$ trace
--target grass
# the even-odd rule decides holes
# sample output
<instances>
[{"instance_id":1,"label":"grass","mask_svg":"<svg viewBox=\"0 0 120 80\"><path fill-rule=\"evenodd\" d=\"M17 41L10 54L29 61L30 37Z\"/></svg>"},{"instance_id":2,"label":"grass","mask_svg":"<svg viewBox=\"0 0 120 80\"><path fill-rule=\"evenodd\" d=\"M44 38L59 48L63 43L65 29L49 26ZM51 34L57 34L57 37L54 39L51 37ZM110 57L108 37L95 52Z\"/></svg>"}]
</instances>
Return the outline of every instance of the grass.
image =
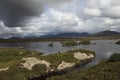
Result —
<instances>
[{"instance_id":1,"label":"grass","mask_svg":"<svg viewBox=\"0 0 120 80\"><path fill-rule=\"evenodd\" d=\"M90 40L86 40L88 39L84 40L86 39L82 40L78 43L81 45L81 44L85 45L89 45L91 43Z\"/></svg>"},{"instance_id":2,"label":"grass","mask_svg":"<svg viewBox=\"0 0 120 80\"><path fill-rule=\"evenodd\" d=\"M63 53L51 54L47 56L44 56L43 59L49 61L51 63L53 63L52 66L56 71L57 66L63 61L70 62L75 62L76 64L81 62L80 61L74 58L73 55L74 52L79 52L77 51L83 52L81 51L85 52L84 51L88 52L89 55L91 53L95 53L93 52L91 52L89 53L90 52L86 50L75 50L73 51L68 51Z\"/></svg>"},{"instance_id":3,"label":"grass","mask_svg":"<svg viewBox=\"0 0 120 80\"><path fill-rule=\"evenodd\" d=\"M80 52L88 54L88 55L91 54L95 55L95 52L94 51L79 49L74 49L76 50L71 51L73 50L61 53L50 54L47 56L42 56L42 60L43 59L51 63L52 63L51 67L56 70L58 65L63 61L70 62L76 62L74 63L78 64L81 62L79 60L75 59L73 53L78 52Z\"/></svg>"},{"instance_id":4,"label":"grass","mask_svg":"<svg viewBox=\"0 0 120 80\"><path fill-rule=\"evenodd\" d=\"M80 61L74 58L73 55L74 52L79 52L77 51L83 52L89 55L90 54L95 54L94 51L93 51L78 49L71 51L69 51L61 53L53 54L45 55L41 55L39 54L35 51L26 50L22 49L4 48L0 48L0 69L2 69L8 67L9 67L9 69L5 71L0 71L0 80L28 80L28 78L31 78L39 76L42 74L45 74L46 72L46 66L44 65L35 65L32 70L29 70L20 66L23 66L20 64L24 62L23 61L22 58L29 57L34 57L38 59L42 59L47 61L51 63L51 67L55 70L57 70L57 66L63 61L71 62L80 63Z\"/></svg>"},{"instance_id":5,"label":"grass","mask_svg":"<svg viewBox=\"0 0 120 80\"><path fill-rule=\"evenodd\" d=\"M69 41L65 41L59 42L63 45L61 46L74 46L78 45L78 44L76 40L67 40Z\"/></svg>"},{"instance_id":6,"label":"grass","mask_svg":"<svg viewBox=\"0 0 120 80\"><path fill-rule=\"evenodd\" d=\"M12 66L13 64L17 64L20 63L22 58L24 57L33 56L31 53L32 53L32 51L21 49L13 49L9 48L5 49L6 48L1 48L0 51L0 67L4 67L2 68L9 66L7 65ZM34 52L34 51L33 50L33 52ZM34 56L35 56L35 55L34 54Z\"/></svg>"},{"instance_id":7,"label":"grass","mask_svg":"<svg viewBox=\"0 0 120 80\"><path fill-rule=\"evenodd\" d=\"M112 56L111 54L109 61L111 62L120 61L120 54L116 53L115 52Z\"/></svg>"},{"instance_id":8,"label":"grass","mask_svg":"<svg viewBox=\"0 0 120 80\"><path fill-rule=\"evenodd\" d=\"M48 80L119 80L120 78L120 59L119 61L120 57L120 54L115 54L111 55L110 59L107 61L103 61L99 63L99 64L88 69L84 70L73 71L67 74L60 75L58 76L54 76L47 79ZM112 58L112 62L111 60ZM114 63L113 61L114 59Z\"/></svg>"},{"instance_id":9,"label":"grass","mask_svg":"<svg viewBox=\"0 0 120 80\"><path fill-rule=\"evenodd\" d=\"M29 77L34 76L38 74L38 72L35 71L39 70L36 68L37 70L34 70L30 71L27 69L20 67L22 62L23 62L22 59L24 57L37 57L41 55L39 54L35 51L26 50L22 49L8 48L0 48L0 68L4 68L8 67L10 68L6 71L0 71L0 80L28 80ZM39 67L40 70L43 70L41 71L39 71L39 73L43 73L42 71L44 70L45 66L44 69L41 64ZM36 67L35 65L34 67ZM35 54L32 54L33 53Z\"/></svg>"},{"instance_id":10,"label":"grass","mask_svg":"<svg viewBox=\"0 0 120 80\"><path fill-rule=\"evenodd\" d=\"M46 70L45 65L36 65L32 68L34 69L30 71L28 69L20 67L21 66L15 66L17 65L10 67L11 68L6 71L4 71L0 72L0 80L28 80L30 78L38 76L41 74L43 74L45 70Z\"/></svg>"}]
</instances>

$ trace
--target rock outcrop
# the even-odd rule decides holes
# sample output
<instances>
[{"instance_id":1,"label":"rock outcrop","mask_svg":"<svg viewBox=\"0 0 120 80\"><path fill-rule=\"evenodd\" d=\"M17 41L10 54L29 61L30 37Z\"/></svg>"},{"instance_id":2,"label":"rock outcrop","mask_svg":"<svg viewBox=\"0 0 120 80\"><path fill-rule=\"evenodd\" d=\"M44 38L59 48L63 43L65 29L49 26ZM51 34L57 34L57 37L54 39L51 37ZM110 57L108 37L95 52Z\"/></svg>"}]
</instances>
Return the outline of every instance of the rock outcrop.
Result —
<instances>
[{"instance_id":1,"label":"rock outcrop","mask_svg":"<svg viewBox=\"0 0 120 80\"><path fill-rule=\"evenodd\" d=\"M79 60L83 60L87 59L94 58L94 55L92 54L88 54L88 55L85 53L77 52L75 53L74 54L74 58L75 58Z\"/></svg>"},{"instance_id":2,"label":"rock outcrop","mask_svg":"<svg viewBox=\"0 0 120 80\"><path fill-rule=\"evenodd\" d=\"M71 63L63 61L62 60L61 64L58 65L57 70L63 70L67 68L70 68L76 65L75 64L74 62Z\"/></svg>"},{"instance_id":3,"label":"rock outcrop","mask_svg":"<svg viewBox=\"0 0 120 80\"><path fill-rule=\"evenodd\" d=\"M5 71L9 69L9 67L1 69L0 70L1 71Z\"/></svg>"},{"instance_id":4,"label":"rock outcrop","mask_svg":"<svg viewBox=\"0 0 120 80\"><path fill-rule=\"evenodd\" d=\"M73 55L75 59L82 60L91 59L89 58L94 58L94 55L92 54L88 54L79 52L75 52L77 53L73 53L75 54ZM62 61L61 64L58 65L57 70L63 70L67 68L70 68L76 65L76 63L74 62L68 62Z\"/></svg>"},{"instance_id":5,"label":"rock outcrop","mask_svg":"<svg viewBox=\"0 0 120 80\"><path fill-rule=\"evenodd\" d=\"M24 67L30 70L32 70L32 66L33 67L37 64L45 64L46 66L46 72L47 72L51 69L50 66L51 64L48 62L44 60L40 60L34 57L27 57L29 58L24 58L22 59L26 62L24 63L20 63L24 66L21 67Z\"/></svg>"}]
</instances>

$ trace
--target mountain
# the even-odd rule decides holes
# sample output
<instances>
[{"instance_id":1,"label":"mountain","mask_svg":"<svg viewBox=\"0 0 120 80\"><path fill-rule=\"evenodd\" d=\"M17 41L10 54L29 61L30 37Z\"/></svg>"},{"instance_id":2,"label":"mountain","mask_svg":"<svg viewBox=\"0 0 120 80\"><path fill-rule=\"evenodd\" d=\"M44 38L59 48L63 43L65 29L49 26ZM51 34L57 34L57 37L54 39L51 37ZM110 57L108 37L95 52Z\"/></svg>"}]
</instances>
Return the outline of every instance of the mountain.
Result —
<instances>
[{"instance_id":1,"label":"mountain","mask_svg":"<svg viewBox=\"0 0 120 80\"><path fill-rule=\"evenodd\" d=\"M11 39L22 39L19 37L10 37L12 38L8 38Z\"/></svg>"},{"instance_id":2,"label":"mountain","mask_svg":"<svg viewBox=\"0 0 120 80\"><path fill-rule=\"evenodd\" d=\"M119 32L106 30L107 31L103 31L96 33L90 35L92 36L113 36L120 35L120 33Z\"/></svg>"},{"instance_id":3,"label":"mountain","mask_svg":"<svg viewBox=\"0 0 120 80\"><path fill-rule=\"evenodd\" d=\"M81 33L73 32L68 32L64 33L60 33L56 34L44 35L40 37L42 38L46 38L59 37L85 37L91 35L89 33L85 32Z\"/></svg>"},{"instance_id":4,"label":"mountain","mask_svg":"<svg viewBox=\"0 0 120 80\"><path fill-rule=\"evenodd\" d=\"M119 32L106 30L107 31L103 31L95 33L89 34L91 33L85 32L80 33L78 32L67 32L55 34L50 34L39 36L25 36L24 38L18 37L12 37L8 39L12 39L10 40L19 39L31 38L29 39L34 38L60 38L58 37L66 38L79 37L95 37L108 36L114 36L119 35L120 37L120 33ZM1 39L2 41L2 38Z\"/></svg>"},{"instance_id":5,"label":"mountain","mask_svg":"<svg viewBox=\"0 0 120 80\"><path fill-rule=\"evenodd\" d=\"M44 35L39 38L47 38L60 37L81 37L94 36L98 37L101 36L113 36L120 35L120 33L115 31L106 30L106 31L97 32L97 33L90 34L87 32L80 33L76 32L72 32L60 33L56 34Z\"/></svg>"}]
</instances>

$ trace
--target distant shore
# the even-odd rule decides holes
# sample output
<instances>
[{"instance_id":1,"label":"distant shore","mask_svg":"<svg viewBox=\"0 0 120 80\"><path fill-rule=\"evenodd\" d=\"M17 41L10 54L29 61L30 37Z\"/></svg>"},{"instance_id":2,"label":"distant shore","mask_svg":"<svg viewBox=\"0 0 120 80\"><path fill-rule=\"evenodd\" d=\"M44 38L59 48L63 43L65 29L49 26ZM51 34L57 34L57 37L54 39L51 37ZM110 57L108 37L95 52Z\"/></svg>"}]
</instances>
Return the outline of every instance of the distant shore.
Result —
<instances>
[{"instance_id":1,"label":"distant shore","mask_svg":"<svg viewBox=\"0 0 120 80\"><path fill-rule=\"evenodd\" d=\"M101 36L95 37L97 36L93 37L95 36L85 37L60 37L46 38L16 38L4 39L0 38L0 43L6 43L19 42L49 42L50 41L55 42L60 41L73 40L80 40L84 39L91 40L109 40L120 39L120 38L119 34L118 36Z\"/></svg>"}]
</instances>

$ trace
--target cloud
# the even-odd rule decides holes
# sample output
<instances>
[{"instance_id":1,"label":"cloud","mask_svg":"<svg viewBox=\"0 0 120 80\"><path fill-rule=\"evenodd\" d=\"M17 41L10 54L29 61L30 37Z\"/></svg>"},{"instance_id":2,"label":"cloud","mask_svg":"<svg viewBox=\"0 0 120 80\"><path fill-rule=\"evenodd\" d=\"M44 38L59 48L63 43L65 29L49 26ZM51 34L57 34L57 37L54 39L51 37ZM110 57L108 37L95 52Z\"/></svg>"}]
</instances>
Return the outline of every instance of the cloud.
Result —
<instances>
[{"instance_id":1,"label":"cloud","mask_svg":"<svg viewBox=\"0 0 120 80\"><path fill-rule=\"evenodd\" d=\"M104 15L109 17L116 18L120 18L120 6L115 6L111 7L111 8L106 10L104 13Z\"/></svg>"},{"instance_id":2,"label":"cloud","mask_svg":"<svg viewBox=\"0 0 120 80\"><path fill-rule=\"evenodd\" d=\"M38 0L33 0L35 1L31 0L0 0L0 19L3 20L6 26L11 27L21 26L22 25L18 22L21 21L22 21L24 17L29 16L34 16L42 13L43 11L42 5L39 1L38 3Z\"/></svg>"},{"instance_id":3,"label":"cloud","mask_svg":"<svg viewBox=\"0 0 120 80\"><path fill-rule=\"evenodd\" d=\"M0 37L3 38L7 38L12 37L17 35L20 36L19 34L20 32L19 27L13 28L6 27L2 21L0 21Z\"/></svg>"},{"instance_id":4,"label":"cloud","mask_svg":"<svg viewBox=\"0 0 120 80\"><path fill-rule=\"evenodd\" d=\"M24 22L28 22L26 24L26 26L32 26L30 27L34 26L32 27L36 26L36 31L39 30L40 30L41 34L42 32L45 33L55 33L72 31L78 31L78 29L75 29L79 27L77 26L81 26L82 28L81 24L82 26L82 23L78 17L73 14L59 11L51 8L47 9L49 10L45 10L47 11L39 17L33 17L27 21Z\"/></svg>"},{"instance_id":5,"label":"cloud","mask_svg":"<svg viewBox=\"0 0 120 80\"><path fill-rule=\"evenodd\" d=\"M90 15L91 17L91 14L95 14L95 12L99 14L101 13L103 17L107 17L116 18L120 18L120 13L119 15L120 11L120 0L87 0L87 8L84 9L86 15Z\"/></svg>"},{"instance_id":6,"label":"cloud","mask_svg":"<svg viewBox=\"0 0 120 80\"><path fill-rule=\"evenodd\" d=\"M84 24L83 23L78 17L70 13L63 12L50 8L47 10L46 11L46 12L39 16L35 17L29 17L29 19L26 19L22 22L26 23L25 26L26 27L6 27L2 21L1 22L0 26L2 27L0 28L2 31L0 34L1 34L0 37L4 36L3 37L5 38L13 36L17 36L22 37L30 35L33 36L40 36L46 34L54 33L67 32L72 31L79 32L79 29L82 29Z\"/></svg>"},{"instance_id":7,"label":"cloud","mask_svg":"<svg viewBox=\"0 0 120 80\"><path fill-rule=\"evenodd\" d=\"M6 38L16 36L20 37L29 36L40 36L46 34L65 32L88 32L92 33L105 30L112 30L120 32L120 0L0 0L0 37L2 37Z\"/></svg>"},{"instance_id":8,"label":"cloud","mask_svg":"<svg viewBox=\"0 0 120 80\"><path fill-rule=\"evenodd\" d=\"M43 13L44 11L44 7L47 6L55 7L56 8L60 6L59 4L64 4L64 3L72 1L73 0L43 0L45 1L41 0L0 0L0 20L4 21L5 25L9 27L23 26L25 25L21 23L22 19L23 21L25 17L37 16Z\"/></svg>"},{"instance_id":9,"label":"cloud","mask_svg":"<svg viewBox=\"0 0 120 80\"><path fill-rule=\"evenodd\" d=\"M96 9L92 8L94 9L86 8L85 7L84 12L86 15L95 16L100 16L101 15L101 11L98 9Z\"/></svg>"}]
</instances>

